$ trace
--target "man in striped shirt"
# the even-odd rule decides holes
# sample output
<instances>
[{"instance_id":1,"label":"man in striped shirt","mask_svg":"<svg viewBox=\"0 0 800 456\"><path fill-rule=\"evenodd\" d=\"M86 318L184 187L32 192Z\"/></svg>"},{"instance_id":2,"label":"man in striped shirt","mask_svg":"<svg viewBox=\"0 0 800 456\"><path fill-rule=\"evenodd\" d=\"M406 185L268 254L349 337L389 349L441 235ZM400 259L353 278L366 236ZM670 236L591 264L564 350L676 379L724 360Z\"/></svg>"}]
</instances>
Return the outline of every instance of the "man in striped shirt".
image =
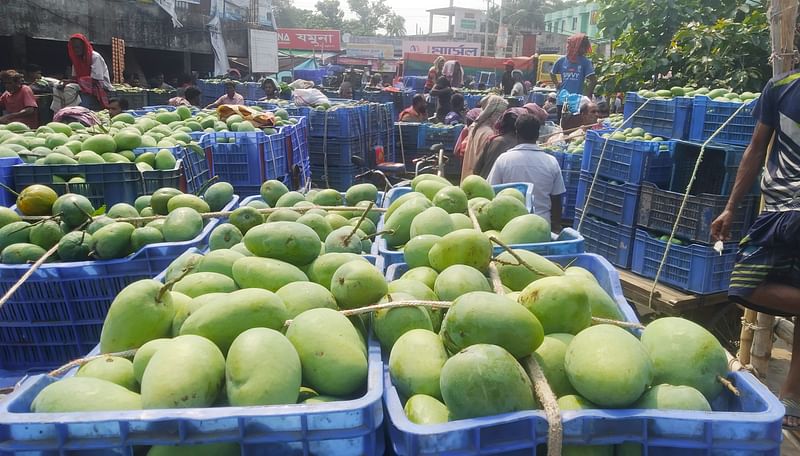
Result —
<instances>
[{"instance_id":1,"label":"man in striped shirt","mask_svg":"<svg viewBox=\"0 0 800 456\"><path fill-rule=\"evenodd\" d=\"M752 187L764 164L769 143L774 134L773 145L761 179L764 209L741 242L729 288L729 295L732 300L760 312L790 317L800 315L800 72L795 72L773 78L765 87L753 113L757 123L752 139L741 161L734 186L725 210L712 224L712 234L719 240L727 240L736 208ZM792 360L787 378L781 391L782 401L786 407L785 428L795 430L800 429L800 325L796 324L795 329Z\"/></svg>"}]
</instances>

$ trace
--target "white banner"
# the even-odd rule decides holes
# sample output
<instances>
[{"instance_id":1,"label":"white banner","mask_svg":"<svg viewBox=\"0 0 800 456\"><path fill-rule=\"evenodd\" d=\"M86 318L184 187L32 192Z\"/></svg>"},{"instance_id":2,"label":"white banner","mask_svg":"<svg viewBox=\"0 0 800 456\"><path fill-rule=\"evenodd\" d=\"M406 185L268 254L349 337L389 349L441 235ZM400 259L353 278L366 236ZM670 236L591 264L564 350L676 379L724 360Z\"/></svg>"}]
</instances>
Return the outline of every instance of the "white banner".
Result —
<instances>
[{"instance_id":1,"label":"white banner","mask_svg":"<svg viewBox=\"0 0 800 456\"><path fill-rule=\"evenodd\" d=\"M228 57L222 33L222 25L219 15L223 11L219 4L223 0L212 0L211 9L212 13L212 17L207 26L210 35L210 39L214 56L214 75L223 75L227 74L229 67Z\"/></svg>"},{"instance_id":2,"label":"white banner","mask_svg":"<svg viewBox=\"0 0 800 456\"><path fill-rule=\"evenodd\" d=\"M156 3L171 17L174 28L182 27L182 25L178 19L175 7L176 0L155 0Z\"/></svg>"},{"instance_id":3,"label":"white banner","mask_svg":"<svg viewBox=\"0 0 800 456\"><path fill-rule=\"evenodd\" d=\"M250 71L253 73L277 73L279 69L278 56L278 48L277 33L275 32L251 29L249 38L250 42L249 50L251 66Z\"/></svg>"},{"instance_id":4,"label":"white banner","mask_svg":"<svg viewBox=\"0 0 800 456\"><path fill-rule=\"evenodd\" d=\"M408 53L419 53L435 55L452 56L466 56L477 57L481 56L482 43L470 42L442 41L417 41L403 40L403 54Z\"/></svg>"}]
</instances>

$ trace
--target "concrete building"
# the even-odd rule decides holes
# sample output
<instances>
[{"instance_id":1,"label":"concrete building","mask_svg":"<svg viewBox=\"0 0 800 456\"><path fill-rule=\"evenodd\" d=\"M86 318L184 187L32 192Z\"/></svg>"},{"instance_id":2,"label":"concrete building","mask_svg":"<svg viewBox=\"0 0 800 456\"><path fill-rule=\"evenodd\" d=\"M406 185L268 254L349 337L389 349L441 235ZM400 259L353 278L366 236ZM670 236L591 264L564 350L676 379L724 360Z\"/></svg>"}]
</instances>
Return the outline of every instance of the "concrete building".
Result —
<instances>
[{"instance_id":1,"label":"concrete building","mask_svg":"<svg viewBox=\"0 0 800 456\"><path fill-rule=\"evenodd\" d=\"M175 2L177 17L183 26L175 28L169 14L151 0L8 0L3 3L3 13L0 17L0 47L8 51L0 53L0 68L19 68L28 63L34 63L43 67L47 75L63 74L69 66L66 44L68 37L75 33L84 33L111 66L111 37L126 40L126 69L150 77L159 73L171 76L192 72L208 73L213 71L213 54L207 26L212 0L179 0ZM266 0L219 0L224 9L222 28L228 55L247 61L249 29L272 29L272 9Z\"/></svg>"},{"instance_id":2,"label":"concrete building","mask_svg":"<svg viewBox=\"0 0 800 456\"><path fill-rule=\"evenodd\" d=\"M584 33L594 40L601 37L597 27L597 23L599 15L599 6L595 3L578 4L573 7L551 13L545 14L545 31L558 34L567 35L571 35L577 33Z\"/></svg>"}]
</instances>

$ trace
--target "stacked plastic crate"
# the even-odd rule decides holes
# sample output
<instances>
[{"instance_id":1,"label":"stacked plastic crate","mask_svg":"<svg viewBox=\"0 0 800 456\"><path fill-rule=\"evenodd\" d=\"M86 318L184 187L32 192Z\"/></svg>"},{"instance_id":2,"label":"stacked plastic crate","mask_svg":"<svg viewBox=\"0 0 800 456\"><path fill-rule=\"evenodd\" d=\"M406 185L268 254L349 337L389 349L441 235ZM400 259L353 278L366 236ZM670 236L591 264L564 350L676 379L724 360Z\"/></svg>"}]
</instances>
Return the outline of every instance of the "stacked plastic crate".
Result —
<instances>
[{"instance_id":1,"label":"stacked plastic crate","mask_svg":"<svg viewBox=\"0 0 800 456\"><path fill-rule=\"evenodd\" d=\"M405 160L406 168L412 173L416 167L412 160L435 153L439 150L431 150L432 146L439 144L443 146L447 161L444 172L445 176L449 179L456 179L460 178L462 159L454 154L456 143L464 126L463 124L451 125L401 122L395 122L394 127L394 142L398 161ZM413 136L416 131L416 138Z\"/></svg>"},{"instance_id":2,"label":"stacked plastic crate","mask_svg":"<svg viewBox=\"0 0 800 456\"><path fill-rule=\"evenodd\" d=\"M367 135L366 118L369 105L346 104L348 105L338 105L326 110L311 108L303 109L308 117L309 127L309 146L312 180L314 185L321 188L335 188L344 191L354 183L354 176L360 171L357 166L352 163L352 156L359 156L367 162Z\"/></svg>"},{"instance_id":3,"label":"stacked plastic crate","mask_svg":"<svg viewBox=\"0 0 800 456\"><path fill-rule=\"evenodd\" d=\"M655 182L653 176L644 176L635 215L635 228L631 250L632 258L630 265L632 271L647 278L658 278L659 282L693 293L704 294L719 292L727 289L736 255L736 242L743 236L754 219L758 204L757 187L740 203L732 229L732 240L724 244L721 253L714 250L710 229L711 222L723 211L734 182L740 160L754 130L755 121L752 117L753 101L744 106L737 102L713 100L701 95L663 99L648 99L630 92L626 98L625 112L626 126L642 128L651 133L676 140L672 153L674 164L669 181ZM705 148L682 215L676 224L677 215L703 145L729 118L733 117L727 126L719 132ZM674 228L675 232L666 258L663 257Z\"/></svg>"},{"instance_id":4,"label":"stacked plastic crate","mask_svg":"<svg viewBox=\"0 0 800 456\"><path fill-rule=\"evenodd\" d=\"M624 268L630 267L635 222L642 181L654 182L663 185L669 185L672 176L674 141L629 141L613 139L610 131L589 131L586 138L580 176L577 189L575 219L574 225L586 237L586 251L603 255L614 265Z\"/></svg>"}]
</instances>

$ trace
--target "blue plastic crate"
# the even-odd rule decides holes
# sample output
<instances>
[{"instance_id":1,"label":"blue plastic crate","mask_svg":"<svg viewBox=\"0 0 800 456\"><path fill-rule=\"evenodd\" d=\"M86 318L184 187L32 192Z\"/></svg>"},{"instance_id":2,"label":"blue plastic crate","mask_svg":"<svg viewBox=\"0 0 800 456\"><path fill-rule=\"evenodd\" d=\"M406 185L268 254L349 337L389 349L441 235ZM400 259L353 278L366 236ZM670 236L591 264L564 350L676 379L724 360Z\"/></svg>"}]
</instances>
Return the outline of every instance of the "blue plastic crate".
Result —
<instances>
[{"instance_id":1,"label":"blue plastic crate","mask_svg":"<svg viewBox=\"0 0 800 456\"><path fill-rule=\"evenodd\" d=\"M258 82L245 82L243 83L237 83L236 90L247 100L259 100L264 97L265 97L265 93Z\"/></svg>"},{"instance_id":2,"label":"blue plastic crate","mask_svg":"<svg viewBox=\"0 0 800 456\"><path fill-rule=\"evenodd\" d=\"M170 99L177 96L177 91L173 90L165 93L158 93L151 90L146 91L146 106L149 107L154 106L167 105Z\"/></svg>"},{"instance_id":3,"label":"blue plastic crate","mask_svg":"<svg viewBox=\"0 0 800 456\"><path fill-rule=\"evenodd\" d=\"M12 167L12 173L15 190L19 192L30 185L37 184L45 185L53 189L59 195L70 192L80 194L88 198L96 209L104 204L109 207L119 202L133 204L136 198L142 194L142 175L134 163L103 163L101 164L41 165L18 164ZM53 183L54 175L68 180L72 177L79 176L85 178L85 183L73 184Z\"/></svg>"},{"instance_id":4,"label":"blue plastic crate","mask_svg":"<svg viewBox=\"0 0 800 456\"><path fill-rule=\"evenodd\" d=\"M177 161L175 168L168 170L162 170L142 171L142 182L141 195L148 195L163 187L170 187L179 189L185 192L186 188L181 185L184 166L182 162L185 153L185 149L182 145L169 148L153 147L143 147L137 148L132 152L137 156L149 152L155 154L164 149L169 150Z\"/></svg>"},{"instance_id":5,"label":"blue plastic crate","mask_svg":"<svg viewBox=\"0 0 800 456\"><path fill-rule=\"evenodd\" d=\"M233 186L237 193L248 194L257 193L260 186L265 180L272 178L279 178L288 174L285 138L281 131L272 135L266 135L262 132L220 132L204 136L205 153L212 175L219 176L221 181L229 182ZM233 143L226 142L232 140L236 141Z\"/></svg>"},{"instance_id":6,"label":"blue plastic crate","mask_svg":"<svg viewBox=\"0 0 800 456\"><path fill-rule=\"evenodd\" d=\"M624 108L625 127L638 127L655 136L674 139L687 139L689 135L693 103L693 99L689 97L677 97L665 100L649 99L641 97L635 92L626 93ZM647 101L647 105L631 120L628 119Z\"/></svg>"},{"instance_id":7,"label":"blue plastic crate","mask_svg":"<svg viewBox=\"0 0 800 456\"><path fill-rule=\"evenodd\" d=\"M402 80L405 87L410 88L419 92L423 90L428 77L422 76L404 76Z\"/></svg>"},{"instance_id":8,"label":"blue plastic crate","mask_svg":"<svg viewBox=\"0 0 800 456\"><path fill-rule=\"evenodd\" d=\"M224 442L241 444L242 455L296 455L379 456L384 454L383 405L383 368L379 343L370 339L368 346L368 375L366 391L356 399L324 403L269 406L201 408L80 413L29 413L32 401L42 389L58 379L42 375L27 380L0 405L0 450L5 455L59 454L82 455L109 454L131 456L139 453L141 448L153 445L189 445Z\"/></svg>"},{"instance_id":9,"label":"blue plastic crate","mask_svg":"<svg viewBox=\"0 0 800 456\"><path fill-rule=\"evenodd\" d=\"M746 149L739 146L712 143L705 146L703 158L697 171L696 178L693 184L691 194L709 193L721 195L729 195L732 190L741 160ZM693 172L702 144L685 141L677 141L675 147L674 155L675 164L670 187L684 191ZM758 179L751 190L750 194L758 194L760 190L760 179Z\"/></svg>"},{"instance_id":10,"label":"blue plastic crate","mask_svg":"<svg viewBox=\"0 0 800 456\"><path fill-rule=\"evenodd\" d=\"M713 250L713 246L696 244L684 245L673 244L670 248L667 258L659 278L660 282L697 294L710 294L727 290L737 254L737 242L724 243L722 255ZM666 247L666 242L652 236L646 230L636 229L633 247L633 258L631 266L632 271L644 277L655 278Z\"/></svg>"},{"instance_id":11,"label":"blue plastic crate","mask_svg":"<svg viewBox=\"0 0 800 456\"><path fill-rule=\"evenodd\" d=\"M589 130L587 134L581 166L581 171L590 172L593 176L599 165L600 169L599 176L614 180L635 184L639 184L644 180L662 185L668 185L672 176L675 141L652 142L648 141L621 141L603 138L601 135L612 132ZM660 150L661 145L666 145L669 150ZM602 153L603 161L599 162Z\"/></svg>"},{"instance_id":12,"label":"blue plastic crate","mask_svg":"<svg viewBox=\"0 0 800 456\"><path fill-rule=\"evenodd\" d=\"M531 251L543 255L556 255L579 254L584 252L584 240L580 233L571 228L565 228L558 234L552 233L552 240L549 242L522 244L512 244L508 247L515 249ZM402 250L390 250L385 240L382 236L378 236L375 241L376 253L383 257L386 265L393 265L405 262ZM505 251L501 246L494 246L494 254L498 255Z\"/></svg>"},{"instance_id":13,"label":"blue plastic crate","mask_svg":"<svg viewBox=\"0 0 800 456\"><path fill-rule=\"evenodd\" d=\"M675 224L675 220L684 197L685 187L677 187L676 191L662 189L652 183L644 182L641 187L641 195L639 201L637 220L638 225L647 229L665 233L671 232ZM689 196L676 230L676 236L681 239L685 239L695 242L713 244L716 240L712 238L710 228L711 224L723 211L727 204L728 196L704 193ZM731 241L739 240L746 234L748 229L756 217L759 199L757 195L747 195L737 208L734 219L730 228Z\"/></svg>"},{"instance_id":14,"label":"blue plastic crate","mask_svg":"<svg viewBox=\"0 0 800 456\"><path fill-rule=\"evenodd\" d=\"M562 196L562 223L567 222L571 224L571 222L574 218L577 199L578 187L580 175L580 170L562 170L562 177L565 185L566 191Z\"/></svg>"},{"instance_id":15,"label":"blue plastic crate","mask_svg":"<svg viewBox=\"0 0 800 456\"><path fill-rule=\"evenodd\" d=\"M50 369L82 356L98 343L100 332L107 310L117 293L134 281L154 277L162 271L178 256L191 247L205 244L220 219L210 219L200 234L192 240L180 242L166 242L148 245L125 258L109 260L44 264L27 280L0 310L0 370ZM0 265L0 294L5 294L29 269L28 265ZM238 202L238 195L234 197L223 210L232 210Z\"/></svg>"},{"instance_id":16,"label":"blue plastic crate","mask_svg":"<svg viewBox=\"0 0 800 456\"><path fill-rule=\"evenodd\" d=\"M477 94L473 93L464 94L465 103L465 107L467 110L472 109L478 107L480 101L488 95L484 93Z\"/></svg>"},{"instance_id":17,"label":"blue plastic crate","mask_svg":"<svg viewBox=\"0 0 800 456\"><path fill-rule=\"evenodd\" d=\"M414 150L421 147L419 141L421 127L423 124L415 122L395 122L394 124L396 147L405 150Z\"/></svg>"},{"instance_id":18,"label":"blue plastic crate","mask_svg":"<svg viewBox=\"0 0 800 456\"><path fill-rule=\"evenodd\" d=\"M358 138L364 131L359 114L359 108L348 106L337 106L324 111L319 111L315 109L307 109L303 115L307 115L309 124L309 134L313 137L323 137L345 139Z\"/></svg>"},{"instance_id":19,"label":"blue plastic crate","mask_svg":"<svg viewBox=\"0 0 800 456\"><path fill-rule=\"evenodd\" d=\"M714 101L704 95L696 95L694 99L691 122L691 126L688 138L693 141L704 142L732 116L742 104L735 102ZM750 143L756 124L756 120L752 114L758 100L753 100L744 107L718 135L713 138L714 142L733 145L746 146Z\"/></svg>"},{"instance_id":20,"label":"blue plastic crate","mask_svg":"<svg viewBox=\"0 0 800 456\"><path fill-rule=\"evenodd\" d=\"M581 172L576 195L576 207L584 209L588 215L594 216L607 221L632 227L637 222L636 215L641 185L615 182L600 178L596 179L592 188L593 175ZM592 191L589 197L590 187Z\"/></svg>"},{"instance_id":21,"label":"blue plastic crate","mask_svg":"<svg viewBox=\"0 0 800 456\"><path fill-rule=\"evenodd\" d=\"M353 156L357 156L368 161L366 150L366 145L363 138L344 140L329 138L329 139L313 137L309 141L309 155L312 165L317 166L330 166L342 167L351 165Z\"/></svg>"},{"instance_id":22,"label":"blue plastic crate","mask_svg":"<svg viewBox=\"0 0 800 456\"><path fill-rule=\"evenodd\" d=\"M225 87L222 81L216 82L209 81L203 80L197 80L197 87L201 92L202 96L207 97L213 98L215 100L221 96L225 93Z\"/></svg>"},{"instance_id":23,"label":"blue plastic crate","mask_svg":"<svg viewBox=\"0 0 800 456\"><path fill-rule=\"evenodd\" d=\"M633 248L634 228L630 226L619 225L603 221L587 215L580 225L582 213L581 208L576 208L573 226L579 231L584 238L584 245L586 252L599 254L616 266L626 269L630 266Z\"/></svg>"},{"instance_id":24,"label":"blue plastic crate","mask_svg":"<svg viewBox=\"0 0 800 456\"><path fill-rule=\"evenodd\" d=\"M260 101L257 99L245 99L245 106L256 106L261 108L265 110L272 111L279 109L280 107L278 104L270 102L264 101Z\"/></svg>"},{"instance_id":25,"label":"blue plastic crate","mask_svg":"<svg viewBox=\"0 0 800 456\"><path fill-rule=\"evenodd\" d=\"M23 163L21 159L17 157L4 157L0 159L0 184L12 189L14 188L14 183L12 169L14 165L22 164ZM4 187L0 186L0 206L10 207L15 204L16 199L16 195L15 195Z\"/></svg>"},{"instance_id":26,"label":"blue plastic crate","mask_svg":"<svg viewBox=\"0 0 800 456\"><path fill-rule=\"evenodd\" d=\"M186 192L197 194L210 179L211 177L210 167L207 159L205 149L199 148L185 147L182 159L183 171L181 187L186 189Z\"/></svg>"},{"instance_id":27,"label":"blue plastic crate","mask_svg":"<svg viewBox=\"0 0 800 456\"><path fill-rule=\"evenodd\" d=\"M439 143L443 144L446 151L452 152L454 149L460 134L464 127L462 124L451 126L438 127L431 124L421 124L418 132L419 136L418 143L418 148L427 149L434 145Z\"/></svg>"},{"instance_id":28,"label":"blue plastic crate","mask_svg":"<svg viewBox=\"0 0 800 456\"><path fill-rule=\"evenodd\" d=\"M312 182L312 186L319 188L332 188L345 192L348 188L357 183L354 176L359 173L359 169L354 166L334 167L328 167L327 170L322 166L311 165L310 167Z\"/></svg>"}]
</instances>

